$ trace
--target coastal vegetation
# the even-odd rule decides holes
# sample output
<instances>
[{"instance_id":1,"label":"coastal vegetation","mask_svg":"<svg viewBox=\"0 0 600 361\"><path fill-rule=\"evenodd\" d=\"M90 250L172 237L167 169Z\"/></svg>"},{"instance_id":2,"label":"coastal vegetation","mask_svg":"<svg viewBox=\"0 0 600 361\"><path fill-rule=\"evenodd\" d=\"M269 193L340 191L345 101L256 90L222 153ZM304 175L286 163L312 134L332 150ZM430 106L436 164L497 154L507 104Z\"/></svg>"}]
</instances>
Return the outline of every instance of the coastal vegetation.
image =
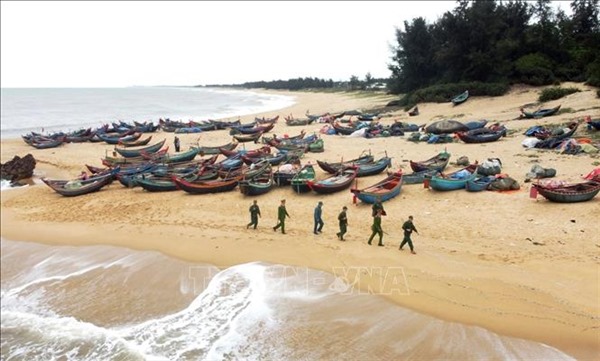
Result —
<instances>
[{"instance_id":1,"label":"coastal vegetation","mask_svg":"<svg viewBox=\"0 0 600 361\"><path fill-rule=\"evenodd\" d=\"M556 84L562 81L584 82L593 86L600 86L600 29L598 0L574 0L569 4L573 13L570 18L561 10L555 12L549 0L530 2L519 0L506 2L477 0L473 1L459 0L455 9L446 13L433 24L427 24L422 17L404 22L404 30L398 28L396 32L397 45L394 50L393 62L389 66L392 75L388 83L389 91L395 94L407 93L435 85L465 82L501 83L521 83L538 86Z\"/></svg>"},{"instance_id":2,"label":"coastal vegetation","mask_svg":"<svg viewBox=\"0 0 600 361\"><path fill-rule=\"evenodd\" d=\"M542 89L539 99L540 102L544 102L559 99L563 97L580 91L579 89L571 87L567 88L557 87L552 87L550 88Z\"/></svg>"}]
</instances>

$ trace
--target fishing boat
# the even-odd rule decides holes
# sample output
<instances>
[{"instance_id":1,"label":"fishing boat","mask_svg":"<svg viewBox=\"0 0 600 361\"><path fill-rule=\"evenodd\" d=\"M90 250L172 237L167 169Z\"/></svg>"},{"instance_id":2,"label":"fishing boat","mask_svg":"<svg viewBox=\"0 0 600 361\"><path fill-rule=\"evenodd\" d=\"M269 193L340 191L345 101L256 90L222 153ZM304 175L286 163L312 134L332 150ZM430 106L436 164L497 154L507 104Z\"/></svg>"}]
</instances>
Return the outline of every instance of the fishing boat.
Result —
<instances>
[{"instance_id":1,"label":"fishing boat","mask_svg":"<svg viewBox=\"0 0 600 361\"><path fill-rule=\"evenodd\" d=\"M423 161L414 161L410 160L410 164L411 168L414 172L419 172L427 170L432 170L443 171L446 167L449 161L451 154L446 151L442 151L433 157Z\"/></svg>"},{"instance_id":2,"label":"fishing boat","mask_svg":"<svg viewBox=\"0 0 600 361\"><path fill-rule=\"evenodd\" d=\"M357 176L358 170L357 166L350 166L341 170L335 175L329 177L318 181L312 180L307 181L307 184L311 190L321 194L328 194L338 192L342 190L346 189L350 186Z\"/></svg>"},{"instance_id":3,"label":"fishing boat","mask_svg":"<svg viewBox=\"0 0 600 361\"><path fill-rule=\"evenodd\" d=\"M400 193L403 182L403 175L401 169L400 171L394 172L389 175L384 179L372 185L362 189L357 189L355 188L350 190L358 199L365 203L372 204L376 203L377 201L384 202L396 197Z\"/></svg>"},{"instance_id":4,"label":"fishing boat","mask_svg":"<svg viewBox=\"0 0 600 361\"><path fill-rule=\"evenodd\" d=\"M245 195L251 196L255 196L264 194L268 192L276 186L271 171L258 176L246 179L240 180L238 185L241 193Z\"/></svg>"},{"instance_id":5,"label":"fishing boat","mask_svg":"<svg viewBox=\"0 0 600 361\"><path fill-rule=\"evenodd\" d=\"M206 155L210 155L221 154L220 148L221 149L232 150L236 148L239 143L237 142L232 142L219 146L200 146L194 147L199 149L199 154L202 156Z\"/></svg>"},{"instance_id":6,"label":"fishing boat","mask_svg":"<svg viewBox=\"0 0 600 361\"><path fill-rule=\"evenodd\" d=\"M158 152L162 148L166 141L166 139L159 142L152 145L139 148L123 148L115 147L114 150L119 153L123 157L127 158L136 157L140 157L143 151L144 152L149 154Z\"/></svg>"},{"instance_id":7,"label":"fishing boat","mask_svg":"<svg viewBox=\"0 0 600 361\"><path fill-rule=\"evenodd\" d=\"M454 97L451 101L454 105L455 106L464 103L469 97L469 92L467 89L466 91Z\"/></svg>"},{"instance_id":8,"label":"fishing boat","mask_svg":"<svg viewBox=\"0 0 600 361\"><path fill-rule=\"evenodd\" d=\"M465 189L470 192L477 192L485 190L489 187L489 185L497 178L493 175L485 176L477 175L473 178L468 180L465 185Z\"/></svg>"},{"instance_id":9,"label":"fishing boat","mask_svg":"<svg viewBox=\"0 0 600 361\"><path fill-rule=\"evenodd\" d=\"M529 119L534 118L538 118L550 116L556 114L560 109L561 105L558 105L558 106L551 108L540 109L536 111L532 112L528 112L523 109L525 108L520 109L522 118L527 118Z\"/></svg>"},{"instance_id":10,"label":"fishing boat","mask_svg":"<svg viewBox=\"0 0 600 361\"><path fill-rule=\"evenodd\" d=\"M534 198L536 198L538 192L540 194L549 201L560 203L572 203L589 201L595 197L600 191L600 178L598 181L594 180L571 184L554 186L554 187L537 183L532 184Z\"/></svg>"},{"instance_id":11,"label":"fishing boat","mask_svg":"<svg viewBox=\"0 0 600 361\"><path fill-rule=\"evenodd\" d=\"M311 189L308 184L309 181L314 181L316 177L316 173L312 164L308 164L303 166L301 170L293 177L290 183L294 191L298 193L305 193L310 191Z\"/></svg>"},{"instance_id":12,"label":"fishing boat","mask_svg":"<svg viewBox=\"0 0 600 361\"><path fill-rule=\"evenodd\" d=\"M238 184L239 180L241 180L241 176L239 177L223 180L201 181L187 181L181 177L173 176L172 178L175 183L177 188L191 194L203 194L225 192L233 190Z\"/></svg>"},{"instance_id":13,"label":"fishing boat","mask_svg":"<svg viewBox=\"0 0 600 361\"><path fill-rule=\"evenodd\" d=\"M361 155L360 157L346 161L334 162L330 162L317 160L317 163L321 169L328 173L332 174L336 174L340 169L350 166L355 165L368 164L374 162L374 157L369 154L367 155Z\"/></svg>"},{"instance_id":14,"label":"fishing boat","mask_svg":"<svg viewBox=\"0 0 600 361\"><path fill-rule=\"evenodd\" d=\"M428 183L429 188L439 191L447 191L461 189L465 188L467 181L471 179L475 178L476 174L477 164L471 164L471 165L446 175L433 175L430 179L426 178L424 183Z\"/></svg>"},{"instance_id":15,"label":"fishing boat","mask_svg":"<svg viewBox=\"0 0 600 361\"><path fill-rule=\"evenodd\" d=\"M113 181L114 177L118 172L120 168L116 167L108 172L93 176L89 178L85 179L59 180L55 180L44 178L41 179L46 185L59 194L66 197L72 197L87 194L98 191Z\"/></svg>"}]
</instances>

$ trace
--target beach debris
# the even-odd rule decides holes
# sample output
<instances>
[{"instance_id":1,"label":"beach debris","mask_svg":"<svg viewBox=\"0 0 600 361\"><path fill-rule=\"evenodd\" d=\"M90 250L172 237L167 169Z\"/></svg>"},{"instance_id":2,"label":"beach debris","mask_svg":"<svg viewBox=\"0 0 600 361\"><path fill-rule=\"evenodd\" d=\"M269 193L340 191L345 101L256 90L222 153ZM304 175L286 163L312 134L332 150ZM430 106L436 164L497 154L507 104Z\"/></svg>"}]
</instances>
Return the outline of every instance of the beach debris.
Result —
<instances>
[{"instance_id":1,"label":"beach debris","mask_svg":"<svg viewBox=\"0 0 600 361\"><path fill-rule=\"evenodd\" d=\"M528 180L534 178L538 179L543 178L550 178L555 176L556 174L556 170L552 168L544 168L537 164L533 165L530 171L526 175L526 180Z\"/></svg>"},{"instance_id":2,"label":"beach debris","mask_svg":"<svg viewBox=\"0 0 600 361\"><path fill-rule=\"evenodd\" d=\"M468 166L470 164L469 160L467 156L462 156L458 158L456 162L456 165L461 166Z\"/></svg>"},{"instance_id":3,"label":"beach debris","mask_svg":"<svg viewBox=\"0 0 600 361\"><path fill-rule=\"evenodd\" d=\"M540 242L534 241L534 240L528 237L526 238L525 239L530 242L534 245L543 246L546 244L542 242Z\"/></svg>"}]
</instances>

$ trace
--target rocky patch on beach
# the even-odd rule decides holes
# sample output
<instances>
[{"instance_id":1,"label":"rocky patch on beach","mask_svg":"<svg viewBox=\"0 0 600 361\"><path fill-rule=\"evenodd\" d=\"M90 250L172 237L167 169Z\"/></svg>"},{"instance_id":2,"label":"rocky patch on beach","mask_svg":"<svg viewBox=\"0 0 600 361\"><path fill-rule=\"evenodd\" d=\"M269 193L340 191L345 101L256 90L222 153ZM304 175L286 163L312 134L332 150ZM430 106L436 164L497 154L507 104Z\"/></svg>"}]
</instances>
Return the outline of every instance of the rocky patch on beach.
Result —
<instances>
[{"instance_id":1,"label":"rocky patch on beach","mask_svg":"<svg viewBox=\"0 0 600 361\"><path fill-rule=\"evenodd\" d=\"M20 180L31 178L36 165L36 159L30 154L25 155L27 156L22 157L16 156L11 160L1 165L0 178L11 181L13 183L17 182Z\"/></svg>"}]
</instances>

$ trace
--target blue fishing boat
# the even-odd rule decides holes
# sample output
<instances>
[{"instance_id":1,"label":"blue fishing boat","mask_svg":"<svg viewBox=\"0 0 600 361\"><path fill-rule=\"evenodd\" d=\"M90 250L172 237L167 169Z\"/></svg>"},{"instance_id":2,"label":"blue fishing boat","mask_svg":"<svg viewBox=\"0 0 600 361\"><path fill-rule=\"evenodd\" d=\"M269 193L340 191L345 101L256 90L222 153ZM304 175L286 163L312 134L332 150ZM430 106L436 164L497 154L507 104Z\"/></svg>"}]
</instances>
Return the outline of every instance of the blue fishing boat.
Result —
<instances>
[{"instance_id":1,"label":"blue fishing boat","mask_svg":"<svg viewBox=\"0 0 600 361\"><path fill-rule=\"evenodd\" d=\"M490 184L490 183L496 179L496 177L492 175L491 176L487 176L475 175L477 176L473 178L468 180L465 185L466 190L470 192L476 192L486 190Z\"/></svg>"},{"instance_id":2,"label":"blue fishing boat","mask_svg":"<svg viewBox=\"0 0 600 361\"><path fill-rule=\"evenodd\" d=\"M424 182L429 183L428 186L432 189L439 191L447 191L461 189L465 188L467 181L476 177L477 164L471 164L471 165L446 175L435 175L431 177L431 179L426 178Z\"/></svg>"},{"instance_id":3,"label":"blue fishing boat","mask_svg":"<svg viewBox=\"0 0 600 361\"><path fill-rule=\"evenodd\" d=\"M381 203L387 201L395 197L400 193L403 182L402 177L402 170L391 174L381 181L368 187L361 189L351 189L350 191L360 200L365 203L374 204L378 199Z\"/></svg>"}]
</instances>

